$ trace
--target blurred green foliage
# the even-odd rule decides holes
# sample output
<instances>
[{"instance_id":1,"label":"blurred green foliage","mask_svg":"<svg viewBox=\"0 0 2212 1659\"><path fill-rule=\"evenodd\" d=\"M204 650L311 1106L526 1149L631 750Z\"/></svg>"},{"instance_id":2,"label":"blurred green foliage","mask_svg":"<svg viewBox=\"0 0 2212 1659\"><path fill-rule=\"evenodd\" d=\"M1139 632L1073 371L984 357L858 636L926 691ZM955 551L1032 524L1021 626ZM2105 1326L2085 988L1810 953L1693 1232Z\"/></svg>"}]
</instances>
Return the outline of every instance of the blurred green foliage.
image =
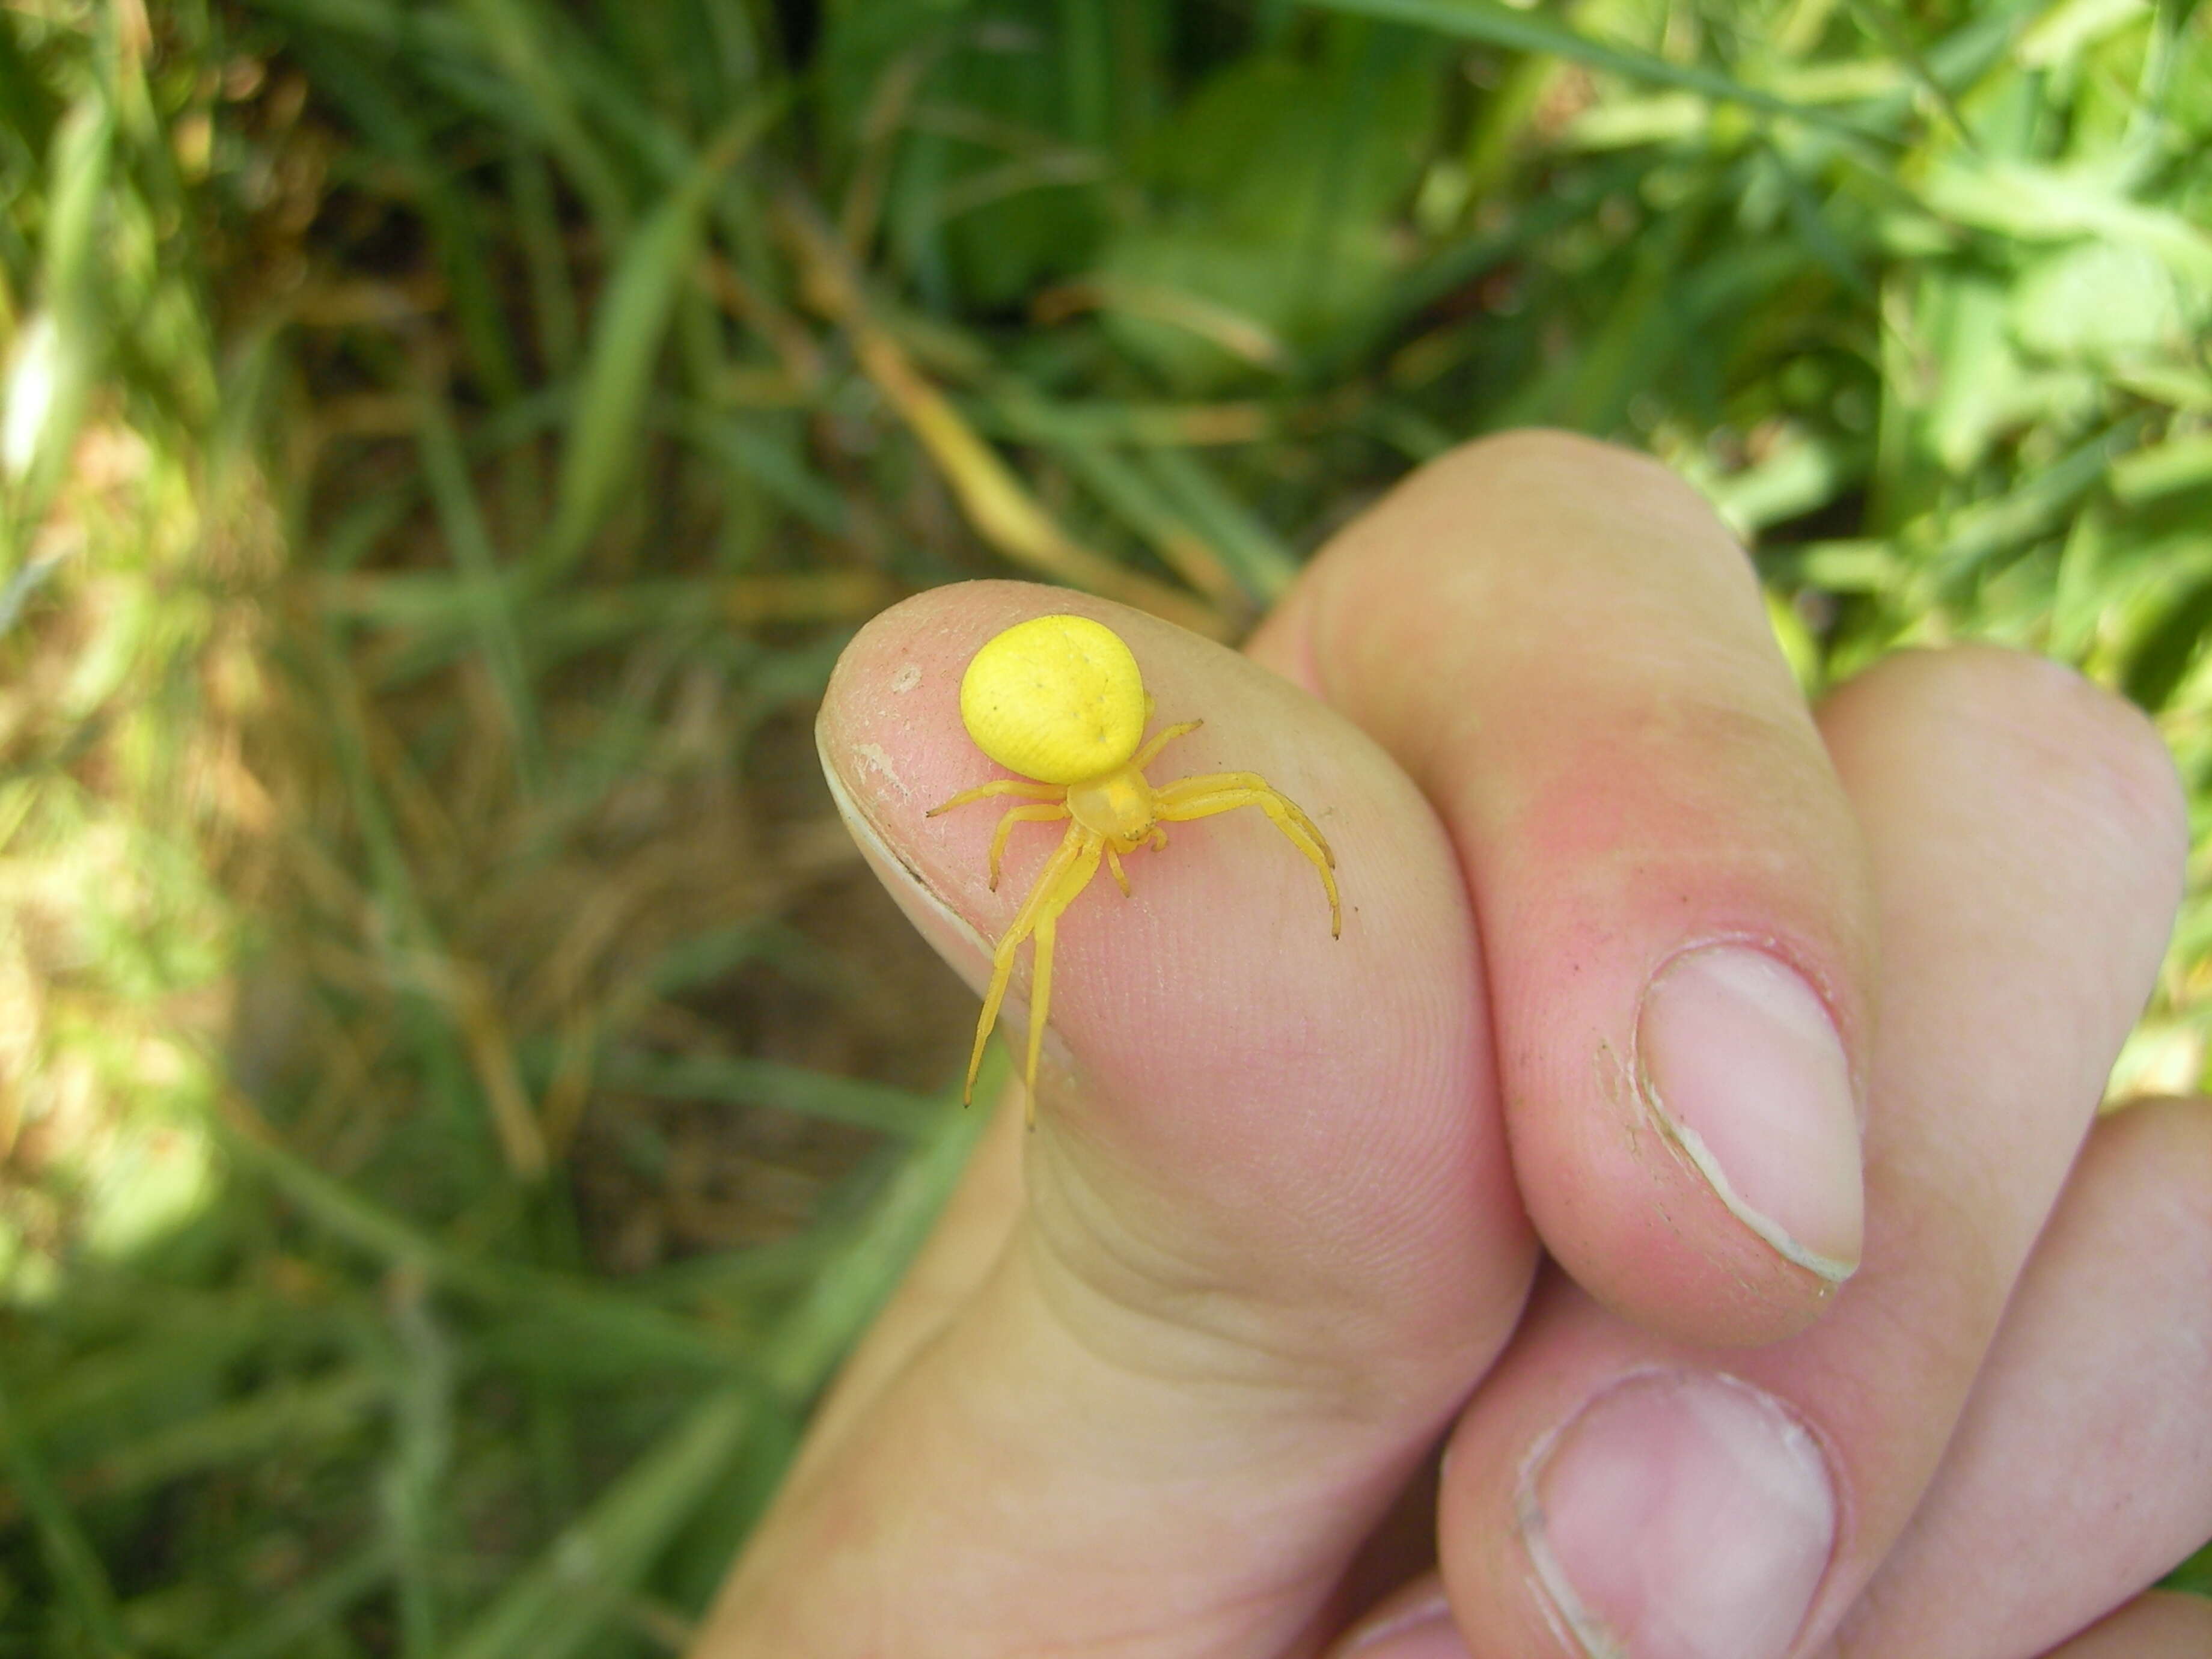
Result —
<instances>
[{"instance_id":1,"label":"blurred green foliage","mask_svg":"<svg viewBox=\"0 0 2212 1659\"><path fill-rule=\"evenodd\" d=\"M851 628L904 590L994 570L1085 585L1232 637L1283 588L1306 550L1412 465L1485 430L1553 422L1649 448L1702 487L1754 549L1784 648L1812 690L1903 642L1987 636L2074 661L2155 714L2183 765L2202 844L2212 795L2211 30L2204 8L2151 0L1936 0L1906 12L1833 0L1587 0L1539 10L1469 0L673 0L650 7L517 0L27 0L0 14L0 1010L1 1648L64 1654L618 1654L675 1647L780 1473L805 1409L921 1236L978 1121L950 1108L966 1005L921 963L850 857L812 775L807 711ZM2192 896L2160 1000L2121 1065L2121 1086L2201 1084L2211 909Z\"/></svg>"}]
</instances>

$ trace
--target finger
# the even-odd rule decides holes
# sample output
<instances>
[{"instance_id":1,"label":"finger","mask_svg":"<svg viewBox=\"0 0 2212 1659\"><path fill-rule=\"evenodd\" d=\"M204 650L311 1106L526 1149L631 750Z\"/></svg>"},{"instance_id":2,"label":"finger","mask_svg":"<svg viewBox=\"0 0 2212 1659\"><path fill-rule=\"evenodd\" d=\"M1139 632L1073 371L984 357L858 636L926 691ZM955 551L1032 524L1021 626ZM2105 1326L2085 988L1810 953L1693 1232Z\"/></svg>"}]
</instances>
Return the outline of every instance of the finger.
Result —
<instances>
[{"instance_id":1,"label":"finger","mask_svg":"<svg viewBox=\"0 0 2212 1659\"><path fill-rule=\"evenodd\" d=\"M2094 1109L2110 1063L2148 990L2178 896L2185 837L2171 764L2141 716L2061 670L2005 653L1965 651L1898 658L1848 687L1823 710L1823 727L1869 840L1884 941L1884 995L1874 1061L1866 1263L1824 1321L1796 1339L1756 1352L1723 1355L1641 1334L1559 1280L1540 1290L1522 1334L1455 1431L1442 1501L1442 1562L1460 1619L1506 1655L1586 1650L1751 1659L1787 1652L1830 1629L1898 1536L1930 1478L2012 1285Z\"/></svg>"},{"instance_id":2,"label":"finger","mask_svg":"<svg viewBox=\"0 0 2212 1659\"><path fill-rule=\"evenodd\" d=\"M1028 1652L1080 1630L1106 1652L1171 1631L1188 1651L1272 1653L1321 1620L1358 1541L1508 1334L1534 1262L1496 1113L1472 925L1447 842L1403 774L1350 725L1248 660L1143 617L1065 593L995 582L925 594L872 623L840 662L820 725L823 757L864 851L923 932L979 987L988 977L989 946L1019 910L1060 826L1017 826L996 892L986 882L993 810L925 812L995 775L960 725L957 686L975 650L1012 623L1057 609L1104 619L1133 647L1163 722L1206 720L1152 763L1152 778L1255 770L1311 817L1334 850L1346 911L1339 940L1316 871L1259 811L1172 824L1166 849L1123 856L1132 896L1097 880L1061 916L1036 1131L1021 1136L1027 1201L971 1295L934 1325L927 1297L858 1376L871 1394L787 1490L718 1613L708 1650L766 1651L804 1636L828 1655L855 1650L848 1607L874 1606L905 1654ZM1007 1023L1018 1045L1026 1018L1018 972Z\"/></svg>"},{"instance_id":3,"label":"finger","mask_svg":"<svg viewBox=\"0 0 2212 1659\"><path fill-rule=\"evenodd\" d=\"M2046 1659L2200 1659L2212 1650L2212 1600L2185 1594L2153 1592L2139 1597L2074 1638L2051 1650Z\"/></svg>"},{"instance_id":4,"label":"finger","mask_svg":"<svg viewBox=\"0 0 2212 1659\"><path fill-rule=\"evenodd\" d=\"M2037 1652L2124 1601L2212 1534L2212 1425L2202 1407L2212 1395L2212 1102L2146 1102L2099 1123L2021 1276L1933 1487L1826 1652L1832 1659L1905 1655L2005 1659ZM1332 1659L1468 1659L1438 1575L1431 1571L1396 1590L1331 1648ZM2212 1602L2154 1595L2132 1603L2056 1652L2074 1658L2212 1654Z\"/></svg>"},{"instance_id":5,"label":"finger","mask_svg":"<svg viewBox=\"0 0 2212 1659\"><path fill-rule=\"evenodd\" d=\"M1455 1622L1439 1574L1431 1570L1410 1581L1366 1613L1328 1650L1328 1659L1468 1659L1469 1648Z\"/></svg>"},{"instance_id":6,"label":"finger","mask_svg":"<svg viewBox=\"0 0 2212 1659\"><path fill-rule=\"evenodd\" d=\"M2154 1582L2212 1533L2212 1103L2195 1100L2140 1104L2099 1124L2021 1280L1932 1487L1844 1627L1836 1651L1850 1659L1938 1653L1948 1659L2006 1659L2040 1651Z\"/></svg>"},{"instance_id":7,"label":"finger","mask_svg":"<svg viewBox=\"0 0 2212 1659\"><path fill-rule=\"evenodd\" d=\"M1748 561L1693 491L1651 461L1579 439L1535 433L1479 443L1425 469L1333 543L1254 648L1346 713L1404 765L1443 815L1477 902L1515 1160L1524 1199L1550 1252L1594 1295L1638 1322L1708 1342L1768 1340L1804 1326L1860 1258L1863 1207L1856 1079L1865 1048L1873 928L1858 837L1828 759L1771 633Z\"/></svg>"}]
</instances>

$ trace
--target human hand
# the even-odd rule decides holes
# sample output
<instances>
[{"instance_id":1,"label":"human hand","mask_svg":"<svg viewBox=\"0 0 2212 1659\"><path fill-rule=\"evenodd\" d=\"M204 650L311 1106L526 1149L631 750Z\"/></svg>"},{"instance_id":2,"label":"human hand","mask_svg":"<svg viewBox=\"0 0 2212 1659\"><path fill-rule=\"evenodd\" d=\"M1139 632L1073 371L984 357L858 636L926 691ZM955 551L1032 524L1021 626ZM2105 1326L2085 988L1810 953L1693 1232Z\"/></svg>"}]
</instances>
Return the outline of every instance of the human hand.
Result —
<instances>
[{"instance_id":1,"label":"human hand","mask_svg":"<svg viewBox=\"0 0 2212 1659\"><path fill-rule=\"evenodd\" d=\"M1115 606L1007 583L926 593L871 623L841 662L820 725L825 763L865 852L910 917L974 983L1052 838L1017 839L999 892L983 884L993 814L921 815L992 772L960 727L956 689L969 655L1003 627L1054 608L1097 616L1135 648L1164 720L1206 719L1157 772L1257 769L1316 817L1337 851L1346 926L1333 942L1311 872L1255 813L1176 826L1172 847L1130 861L1131 899L1100 883L1065 920L1036 1132L1006 1101L934 1237L839 1382L699 1642L704 1656L1363 1656L2039 1654L2115 1607L2122 1620L2065 1650L2196 1655L2212 1632L2208 1604L2135 1595L2212 1526L2212 1116L2196 1105L2145 1106L2088 1129L2106 1072L2152 980L2178 891L2185 835L2169 762L2141 719L2059 668L1984 649L1909 655L1876 667L1808 714L1771 643L1749 568L1701 502L1652 464L1582 441L1534 434L1479 444L1426 469L1336 540L1252 644L1253 663Z\"/></svg>"}]
</instances>

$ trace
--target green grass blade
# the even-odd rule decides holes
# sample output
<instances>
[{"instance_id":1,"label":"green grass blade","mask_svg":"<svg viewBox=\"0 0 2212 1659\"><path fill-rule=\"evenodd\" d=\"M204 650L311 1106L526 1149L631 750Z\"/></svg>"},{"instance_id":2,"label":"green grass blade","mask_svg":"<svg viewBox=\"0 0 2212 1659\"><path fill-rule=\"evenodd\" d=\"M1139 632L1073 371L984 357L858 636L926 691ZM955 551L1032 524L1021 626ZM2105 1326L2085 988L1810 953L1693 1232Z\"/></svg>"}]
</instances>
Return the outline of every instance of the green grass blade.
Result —
<instances>
[{"instance_id":1,"label":"green grass blade","mask_svg":"<svg viewBox=\"0 0 2212 1659\"><path fill-rule=\"evenodd\" d=\"M896 1286L934 1222L993 1113L988 1104L962 1109L956 1106L957 1093L947 1090L934 1132L915 1150L843 1247L822 1264L801 1302L777 1325L762 1360L773 1384L785 1399L812 1398ZM1012 1069L1002 1047L993 1044L975 1086L975 1099L988 1103L1000 1097Z\"/></svg>"},{"instance_id":2,"label":"green grass blade","mask_svg":"<svg viewBox=\"0 0 2212 1659\"><path fill-rule=\"evenodd\" d=\"M1168 502L1164 493L1139 466L1105 445L1070 439L1054 443L1054 453L1121 522L1153 548L1162 559L1194 586L1218 602L1252 597L1236 593L1237 583L1217 550Z\"/></svg>"},{"instance_id":3,"label":"green grass blade","mask_svg":"<svg viewBox=\"0 0 2212 1659\"><path fill-rule=\"evenodd\" d=\"M28 155L45 155L51 146L52 130L62 112L62 103L45 83L38 67L26 52L13 19L0 24L0 128L9 132Z\"/></svg>"},{"instance_id":4,"label":"green grass blade","mask_svg":"<svg viewBox=\"0 0 2212 1659\"><path fill-rule=\"evenodd\" d=\"M342 1437L362 1423L387 1394L383 1382L362 1371L348 1371L325 1379L280 1381L268 1389L135 1440L105 1449L94 1462L69 1473L72 1488L103 1497L137 1492L189 1474Z\"/></svg>"},{"instance_id":5,"label":"green grass blade","mask_svg":"<svg viewBox=\"0 0 2212 1659\"><path fill-rule=\"evenodd\" d=\"M775 428L768 421L752 422L732 414L688 408L675 413L670 426L688 442L744 475L789 513L827 536L842 537L850 532L850 517L848 501L829 483L806 465L798 443L781 441Z\"/></svg>"},{"instance_id":6,"label":"green grass blade","mask_svg":"<svg viewBox=\"0 0 2212 1659\"><path fill-rule=\"evenodd\" d=\"M535 563L540 578L555 579L575 565L631 468L653 377L679 293L696 264L708 202L722 174L781 114L782 102L766 99L731 124L629 240L593 324L562 453L553 520Z\"/></svg>"},{"instance_id":7,"label":"green grass blade","mask_svg":"<svg viewBox=\"0 0 2212 1659\"><path fill-rule=\"evenodd\" d=\"M1265 522L1218 479L1208 465L1189 449L1160 447L1143 451L1137 459L1174 505L1185 514L1232 570L1247 595L1265 606L1285 592L1299 568L1299 559Z\"/></svg>"},{"instance_id":8,"label":"green grass blade","mask_svg":"<svg viewBox=\"0 0 2212 1659\"><path fill-rule=\"evenodd\" d=\"M509 163L510 190L537 328L536 336L541 356L554 376L565 380L573 370L577 355L578 307L568 252L564 246L550 170L534 148L518 143Z\"/></svg>"},{"instance_id":9,"label":"green grass blade","mask_svg":"<svg viewBox=\"0 0 2212 1659\"><path fill-rule=\"evenodd\" d=\"M313 1651L308 1641L391 1576L396 1563L389 1541L380 1539L305 1583L279 1597L264 1615L228 1638L208 1656L208 1659L282 1659L283 1656Z\"/></svg>"},{"instance_id":10,"label":"green grass blade","mask_svg":"<svg viewBox=\"0 0 2212 1659\"><path fill-rule=\"evenodd\" d=\"M1973 143L1972 131L1949 88L1945 85L1907 35L1898 17L1882 0L1844 0L1851 17L1888 52L1893 60L1905 66L1917 85L1942 113L1954 131L1971 148Z\"/></svg>"},{"instance_id":11,"label":"green grass blade","mask_svg":"<svg viewBox=\"0 0 2212 1659\"><path fill-rule=\"evenodd\" d=\"M16 524L26 528L40 520L62 481L106 345L107 299L100 253L105 212L109 206L114 145L114 123L104 98L88 94L58 123L50 158L41 282L45 316L30 323L11 364L5 394L4 471L15 489L10 504ZM11 550L0 548L0 568L15 562Z\"/></svg>"},{"instance_id":12,"label":"green grass blade","mask_svg":"<svg viewBox=\"0 0 2212 1659\"><path fill-rule=\"evenodd\" d=\"M932 1098L892 1087L755 1058L690 1055L665 1058L619 1052L606 1056L599 1068L599 1079L608 1086L659 1098L710 1101L735 1105L766 1105L799 1115L873 1130L905 1139L918 1139L936 1121L940 1108Z\"/></svg>"},{"instance_id":13,"label":"green grass blade","mask_svg":"<svg viewBox=\"0 0 2212 1659\"><path fill-rule=\"evenodd\" d=\"M1768 114L1786 117L1870 138L1882 139L1883 135L1818 106L1802 105L1709 69L1673 62L1657 55L1597 40L1532 12L1517 11L1488 0L1309 0L1317 9L1408 24L1449 36L1519 52L1547 54L1641 82L1679 88Z\"/></svg>"},{"instance_id":14,"label":"green grass blade","mask_svg":"<svg viewBox=\"0 0 2212 1659\"><path fill-rule=\"evenodd\" d=\"M498 556L483 515L450 410L441 395L425 394L417 437L425 483L460 578L459 610L473 620L513 744L517 781L526 797L541 793L544 773L544 744L537 726L536 704L514 609L510 580Z\"/></svg>"},{"instance_id":15,"label":"green grass blade","mask_svg":"<svg viewBox=\"0 0 2212 1659\"><path fill-rule=\"evenodd\" d=\"M2111 481L2114 494L2131 507L2196 490L2212 489L2212 433L2197 432L2172 438L2162 443L2137 449L2120 457L2112 464Z\"/></svg>"},{"instance_id":16,"label":"green grass blade","mask_svg":"<svg viewBox=\"0 0 2212 1659\"><path fill-rule=\"evenodd\" d=\"M2144 708L2154 712L2165 708L2202 653L2209 633L2212 631L2212 575L2205 575L2185 586L2137 641L2127 664L2122 684L2129 697Z\"/></svg>"},{"instance_id":17,"label":"green grass blade","mask_svg":"<svg viewBox=\"0 0 2212 1659\"><path fill-rule=\"evenodd\" d=\"M599 144L578 118L571 79L556 61L556 48L530 0L461 0L461 7L479 32L487 54L525 94L544 132L610 240L619 241L628 227L628 191Z\"/></svg>"},{"instance_id":18,"label":"green grass blade","mask_svg":"<svg viewBox=\"0 0 2212 1659\"><path fill-rule=\"evenodd\" d=\"M97 1551L48 1475L42 1459L17 1428L6 1390L0 1386L0 1447L19 1499L31 1518L49 1569L61 1590L63 1601L98 1654L119 1656L129 1651L118 1616L115 1595Z\"/></svg>"},{"instance_id":19,"label":"green grass blade","mask_svg":"<svg viewBox=\"0 0 2212 1659\"><path fill-rule=\"evenodd\" d=\"M433 236L459 332L467 349L465 361L495 400L507 402L521 395L521 380L487 243L487 229L425 128L425 121L387 65L339 40L310 36L299 49L319 83L358 128L367 148L401 173Z\"/></svg>"},{"instance_id":20,"label":"green grass blade","mask_svg":"<svg viewBox=\"0 0 2212 1659\"><path fill-rule=\"evenodd\" d=\"M440 1568L453 1542L449 1532L451 1478L454 1455L454 1392L458 1370L454 1343L421 1279L402 1278L392 1284L387 1297L388 1358L392 1382L392 1429L380 1483L385 1530L395 1553L404 1659L430 1659L441 1650L449 1578Z\"/></svg>"},{"instance_id":21,"label":"green grass blade","mask_svg":"<svg viewBox=\"0 0 2212 1659\"><path fill-rule=\"evenodd\" d=\"M757 1407L744 1395L718 1392L699 1403L599 1497L447 1650L444 1659L560 1659L595 1649L631 1594L673 1537L707 1498L744 1438Z\"/></svg>"},{"instance_id":22,"label":"green grass blade","mask_svg":"<svg viewBox=\"0 0 2212 1659\"><path fill-rule=\"evenodd\" d=\"M2104 239L2146 249L2195 284L2212 287L2212 234L2170 210L2132 201L2110 180L2019 161L2000 161L1978 166L1961 161L1933 172L1923 190L1929 208L1967 225L2021 241L2063 241L2081 239Z\"/></svg>"},{"instance_id":23,"label":"green grass blade","mask_svg":"<svg viewBox=\"0 0 2212 1659\"><path fill-rule=\"evenodd\" d=\"M62 309L98 308L100 297L93 283L105 210L109 206L114 145L114 124L104 98L89 94L73 106L60 125L52 149L43 251L43 276L48 304Z\"/></svg>"},{"instance_id":24,"label":"green grass blade","mask_svg":"<svg viewBox=\"0 0 2212 1659\"><path fill-rule=\"evenodd\" d=\"M583 1280L561 1279L456 1249L268 1140L224 1123L218 1130L226 1152L240 1164L258 1173L318 1225L392 1266L416 1271L439 1287L541 1323L547 1339L605 1345L633 1355L635 1363L652 1362L738 1378L757 1376L744 1346L708 1327Z\"/></svg>"}]
</instances>

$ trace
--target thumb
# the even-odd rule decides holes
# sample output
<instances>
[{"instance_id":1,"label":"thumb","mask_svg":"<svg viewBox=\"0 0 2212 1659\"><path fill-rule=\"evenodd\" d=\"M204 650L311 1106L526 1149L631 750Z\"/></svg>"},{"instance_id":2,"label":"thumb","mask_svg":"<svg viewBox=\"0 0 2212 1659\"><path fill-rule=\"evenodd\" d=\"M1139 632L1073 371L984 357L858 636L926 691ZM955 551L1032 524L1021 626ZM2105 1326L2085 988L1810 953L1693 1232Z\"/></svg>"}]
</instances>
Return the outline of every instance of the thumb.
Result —
<instances>
[{"instance_id":1,"label":"thumb","mask_svg":"<svg viewBox=\"0 0 2212 1659\"><path fill-rule=\"evenodd\" d=\"M1027 1652L1078 1632L1100 1654L1276 1653L1329 1615L1333 1589L1375 1520L1510 1332L1534 1261L1498 1125L1472 916L1448 841L1417 791L1383 753L1337 714L1245 659L1152 618L1077 594L988 582L922 594L877 619L853 641L831 682L818 732L833 790L869 860L915 924L977 988L1064 826L1017 822L996 891L984 867L1002 801L929 817L928 810L999 775L961 725L958 684L974 652L1008 626L1052 611L1101 621L1130 645L1163 724L1204 720L1150 767L1156 787L1190 774L1255 772L1310 814L1334 849L1344 908L1340 940L1312 866L1260 811L1171 823L1170 845L1127 857L1127 897L1101 873L1060 920L1035 1133L1023 1138L1024 1189L1006 1243L927 1340L917 1340L780 1502L716 1615L707 1652L804 1638L824 1656L860 1652L889 1632L904 1654ZM1011 1035L1027 1024L1026 956L1006 1001Z\"/></svg>"}]
</instances>

